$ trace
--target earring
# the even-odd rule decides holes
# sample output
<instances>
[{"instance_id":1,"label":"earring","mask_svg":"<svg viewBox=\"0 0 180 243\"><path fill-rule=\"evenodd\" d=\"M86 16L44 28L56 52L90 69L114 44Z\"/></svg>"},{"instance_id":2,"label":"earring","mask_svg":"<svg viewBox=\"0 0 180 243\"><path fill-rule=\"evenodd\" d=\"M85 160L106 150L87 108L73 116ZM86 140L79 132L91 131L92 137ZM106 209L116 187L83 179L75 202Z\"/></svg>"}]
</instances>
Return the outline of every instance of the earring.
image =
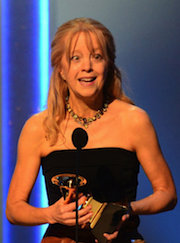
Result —
<instances>
[{"instance_id":1,"label":"earring","mask_svg":"<svg viewBox=\"0 0 180 243\"><path fill-rule=\"evenodd\" d=\"M62 79L65 80L65 78L64 74L60 71L59 73Z\"/></svg>"},{"instance_id":2,"label":"earring","mask_svg":"<svg viewBox=\"0 0 180 243\"><path fill-rule=\"evenodd\" d=\"M65 80L66 80L64 75L61 75L62 79Z\"/></svg>"}]
</instances>

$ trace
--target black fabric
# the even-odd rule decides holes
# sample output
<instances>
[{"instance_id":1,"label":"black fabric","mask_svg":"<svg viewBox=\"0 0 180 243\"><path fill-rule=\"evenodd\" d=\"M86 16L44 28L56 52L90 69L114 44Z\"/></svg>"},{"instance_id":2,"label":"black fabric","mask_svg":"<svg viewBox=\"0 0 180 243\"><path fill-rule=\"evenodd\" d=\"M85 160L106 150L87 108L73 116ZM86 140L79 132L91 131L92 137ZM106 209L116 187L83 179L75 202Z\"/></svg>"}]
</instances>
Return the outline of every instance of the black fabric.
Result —
<instances>
[{"instance_id":1,"label":"black fabric","mask_svg":"<svg viewBox=\"0 0 180 243\"><path fill-rule=\"evenodd\" d=\"M79 192L88 193L92 194L95 199L101 202L114 202L133 201L136 197L136 191L138 183L137 177L139 170L139 162L134 152L119 148L97 148L93 149L83 149L81 153L80 160L79 174L87 179L87 184L84 186L79 188ZM62 196L58 186L52 184L51 179L54 175L65 173L69 173L76 174L76 168L77 150L62 150L60 151L54 151L41 159L41 163L45 180L49 204L50 206L57 201ZM46 235L56 234L55 229L59 228L58 233L59 237L66 236L72 238L73 226L70 234L69 227L56 224L50 226L46 233ZM126 229L120 231L122 236L126 235L127 230L129 236L133 234L133 237L138 237L137 228L139 221L138 216L133 216L129 221L133 227L129 229L128 222L126 225ZM89 239L93 239L92 233L87 230L81 230L83 235L89 235ZM94 242L90 240L84 242Z\"/></svg>"},{"instance_id":2,"label":"black fabric","mask_svg":"<svg viewBox=\"0 0 180 243\"><path fill-rule=\"evenodd\" d=\"M74 227L69 227L64 225L58 224L54 224L49 226L44 236L44 237L51 236L55 236L60 238L67 237L75 241L76 241L76 228ZM95 241L95 239L89 228L88 228L81 230L79 226L78 236L78 240L79 242L94 243Z\"/></svg>"},{"instance_id":3,"label":"black fabric","mask_svg":"<svg viewBox=\"0 0 180 243\"><path fill-rule=\"evenodd\" d=\"M133 152L118 148L100 148L98 149L86 149L82 150L81 157L80 165L79 174L87 179L87 185L79 190L82 191L92 193L93 197L97 200L103 202L116 202L121 201L122 197L126 196L129 201L135 200L136 195L137 179L137 175L139 171L139 163L137 159L136 154ZM41 159L42 166L46 184L49 202L50 205L57 201L61 196L60 190L57 186L52 184L51 179L53 176L62 173L76 173L76 150L63 150L59 151L55 151L46 156Z\"/></svg>"}]
</instances>

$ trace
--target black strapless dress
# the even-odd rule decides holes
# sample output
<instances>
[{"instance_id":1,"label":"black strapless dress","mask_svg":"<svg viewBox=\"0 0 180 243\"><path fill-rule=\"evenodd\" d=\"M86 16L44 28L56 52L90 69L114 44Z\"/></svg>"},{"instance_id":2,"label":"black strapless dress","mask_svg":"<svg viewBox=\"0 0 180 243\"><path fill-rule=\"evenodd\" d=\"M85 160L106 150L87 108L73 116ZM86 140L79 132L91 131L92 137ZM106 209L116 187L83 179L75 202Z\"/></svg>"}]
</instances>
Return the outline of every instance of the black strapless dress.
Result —
<instances>
[{"instance_id":1,"label":"black strapless dress","mask_svg":"<svg viewBox=\"0 0 180 243\"><path fill-rule=\"evenodd\" d=\"M83 176L87 180L87 184L84 186L79 188L79 192L88 193L92 194L95 199L101 202L121 202L125 200L129 202L136 200L136 191L138 183L137 177L139 172L139 162L136 156L136 153L120 148L96 148L92 149L83 149L81 153L81 157L79 169L79 175ZM49 204L50 206L57 201L62 196L58 186L52 184L51 179L54 176L58 174L67 173L76 174L76 160L77 150L60 150L58 151L54 151L45 157L41 158L41 163L45 180ZM112 242L130 243L132 239L143 239L137 231L139 220L138 216L131 216L121 229L118 238ZM59 224L49 225L49 226L45 234L47 236L68 237L75 240L75 227L71 227ZM89 243L94 242L94 238L90 229L79 229L79 241Z\"/></svg>"}]
</instances>

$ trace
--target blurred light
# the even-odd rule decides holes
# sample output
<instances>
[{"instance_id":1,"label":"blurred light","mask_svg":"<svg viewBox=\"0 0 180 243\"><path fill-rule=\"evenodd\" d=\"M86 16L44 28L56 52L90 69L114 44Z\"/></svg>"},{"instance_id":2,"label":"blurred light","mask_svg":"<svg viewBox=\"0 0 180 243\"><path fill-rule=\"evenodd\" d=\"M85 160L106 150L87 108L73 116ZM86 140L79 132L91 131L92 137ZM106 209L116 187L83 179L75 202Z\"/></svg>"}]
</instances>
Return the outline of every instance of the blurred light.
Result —
<instances>
[{"instance_id":1,"label":"blurred light","mask_svg":"<svg viewBox=\"0 0 180 243\"><path fill-rule=\"evenodd\" d=\"M9 123L12 110L11 109L11 82L10 75L14 60L11 60L10 48L14 43L10 41L10 36L17 37L16 31L13 32L13 27L15 28L16 24L18 20L14 23L13 16L13 7L16 6L16 2L11 2L11 0L1 0L1 34L2 38L1 42L2 64L2 84L1 88L2 106L2 153L2 192L3 206L2 204L3 218L2 217L3 228L2 233L3 243L11 243L13 239L14 241L16 236L11 234L12 227L6 218L5 213L7 193L9 188L9 184L10 178L12 173L11 170L14 165L11 164L11 159L10 148L11 144L12 136ZM37 80L34 80L34 83L39 86L38 100L34 99L34 107L39 107L39 111L43 110L46 104L46 99L48 90L49 72L49 0L31 0L30 4L34 7L26 11L32 13L32 17L34 21L32 25L34 29L33 42L35 48L31 53L39 53L39 56L35 56L38 58L39 68L38 73L35 73ZM41 193L41 202L39 203L41 207L46 207L47 205L46 193L44 185L44 179L42 175L42 171L40 169L40 176L38 180L40 187L38 185L38 190L40 189ZM37 232L38 236L35 242L39 242L39 237L41 238L44 233L46 225L37 228ZM24 14L23 18L26 18L26 13L22 13L21 17ZM32 62L28 65L33 65L33 60L27 60ZM34 70L37 72L37 66ZM37 236L31 236L35 238ZM35 112L37 111L35 108ZM17 4L18 7L18 1Z\"/></svg>"},{"instance_id":2,"label":"blurred light","mask_svg":"<svg viewBox=\"0 0 180 243\"><path fill-rule=\"evenodd\" d=\"M41 0L40 3L40 44L39 42L40 48L40 111L44 110L46 103L48 91L49 81L49 1L47 0ZM40 182L41 192L41 207L47 207L48 204L47 200L47 196L45 186L44 179L42 176L42 169L40 169L40 174L41 178ZM42 225L41 228L41 237L42 237L47 227L47 225Z\"/></svg>"},{"instance_id":3,"label":"blurred light","mask_svg":"<svg viewBox=\"0 0 180 243\"><path fill-rule=\"evenodd\" d=\"M6 218L5 216L6 200L8 188L7 180L9 175L8 170L9 166L8 162L9 162L8 143L8 128L9 114L8 110L9 106L8 91L9 90L8 85L8 68L9 70L8 63L9 65L8 58L8 51L9 53L8 46L9 48L8 41L8 15L9 17L8 9L8 5L6 5L6 1L1 1L1 37L3 37L1 41L2 64L2 81L1 88L2 106L2 110L1 108L2 114L2 167L2 197L3 203L2 207L3 215L2 221L3 225L3 242L10 242L9 238L10 236L8 229L9 230Z\"/></svg>"},{"instance_id":4,"label":"blurred light","mask_svg":"<svg viewBox=\"0 0 180 243\"><path fill-rule=\"evenodd\" d=\"M49 1L47 0L41 0L40 3L40 48L40 110L43 110L46 104L47 95L48 91L49 81Z\"/></svg>"}]
</instances>

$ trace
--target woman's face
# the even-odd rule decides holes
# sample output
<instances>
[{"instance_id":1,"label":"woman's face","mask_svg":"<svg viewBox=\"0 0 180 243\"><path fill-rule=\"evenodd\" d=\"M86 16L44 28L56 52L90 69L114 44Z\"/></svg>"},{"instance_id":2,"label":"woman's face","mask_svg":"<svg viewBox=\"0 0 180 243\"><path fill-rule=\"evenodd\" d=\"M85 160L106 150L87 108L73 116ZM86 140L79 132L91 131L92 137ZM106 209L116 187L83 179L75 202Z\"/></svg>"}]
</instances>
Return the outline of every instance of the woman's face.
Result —
<instances>
[{"instance_id":1,"label":"woman's face","mask_svg":"<svg viewBox=\"0 0 180 243\"><path fill-rule=\"evenodd\" d=\"M67 83L71 97L75 96L79 98L96 98L99 94L103 92L103 88L106 77L107 70L106 69L106 62L103 56L100 48L94 34L90 33L91 41L92 41L93 53L91 53L87 46L86 36L82 31L77 37L77 35L73 38L70 53L70 64L65 52L62 57L60 73L63 78Z\"/></svg>"}]
</instances>

